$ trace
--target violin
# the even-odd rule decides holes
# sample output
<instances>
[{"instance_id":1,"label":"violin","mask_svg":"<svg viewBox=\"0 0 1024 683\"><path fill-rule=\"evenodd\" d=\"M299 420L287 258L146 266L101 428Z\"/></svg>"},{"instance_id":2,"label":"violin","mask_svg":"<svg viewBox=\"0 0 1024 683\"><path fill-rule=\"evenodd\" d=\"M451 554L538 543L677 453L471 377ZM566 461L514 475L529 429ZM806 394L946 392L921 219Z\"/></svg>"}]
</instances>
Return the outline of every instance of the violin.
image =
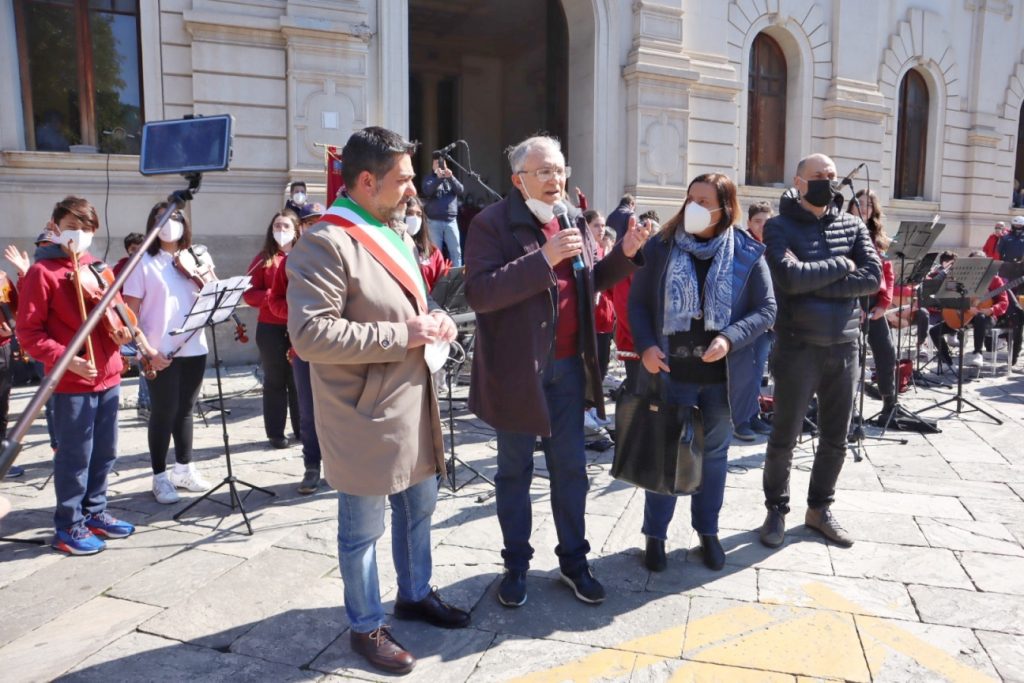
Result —
<instances>
[{"instance_id":1,"label":"violin","mask_svg":"<svg viewBox=\"0 0 1024 683\"><path fill-rule=\"evenodd\" d=\"M247 335L247 329L245 325L238 316L237 313L232 312L231 316L236 325L234 337L235 341L243 344L248 343L249 339Z\"/></svg>"},{"instance_id":2,"label":"violin","mask_svg":"<svg viewBox=\"0 0 1024 683\"><path fill-rule=\"evenodd\" d=\"M197 249L193 247L178 250L172 259L176 269L201 289L207 284L218 280L211 263L201 258L206 252L205 248Z\"/></svg>"},{"instance_id":3,"label":"violin","mask_svg":"<svg viewBox=\"0 0 1024 683\"><path fill-rule=\"evenodd\" d=\"M205 247L190 247L180 250L175 254L173 262L176 269L201 289L207 284L218 280L213 267L208 261L202 258L206 251ZM236 313L232 313L231 317L235 323L235 340L243 344L249 341L246 327Z\"/></svg>"},{"instance_id":4,"label":"violin","mask_svg":"<svg viewBox=\"0 0 1024 683\"><path fill-rule=\"evenodd\" d=\"M89 310L95 307L115 279L112 269L102 262L96 262L80 267L71 275L80 291L82 299ZM125 303L119 292L104 314L101 321L108 333L115 334L127 330L132 338L137 341L139 335L137 318L134 313ZM154 379L157 375L151 364L151 359L143 353L140 346L140 363L145 379ZM125 360L125 370L129 366Z\"/></svg>"}]
</instances>

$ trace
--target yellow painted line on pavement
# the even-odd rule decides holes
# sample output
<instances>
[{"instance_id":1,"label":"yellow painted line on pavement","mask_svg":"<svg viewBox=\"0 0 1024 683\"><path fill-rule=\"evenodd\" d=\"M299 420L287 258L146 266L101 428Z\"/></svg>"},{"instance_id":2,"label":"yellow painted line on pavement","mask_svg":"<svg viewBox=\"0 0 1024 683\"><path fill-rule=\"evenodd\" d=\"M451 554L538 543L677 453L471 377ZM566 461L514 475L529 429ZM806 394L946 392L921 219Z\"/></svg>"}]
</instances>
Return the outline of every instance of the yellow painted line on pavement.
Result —
<instances>
[{"instance_id":1,"label":"yellow painted line on pavement","mask_svg":"<svg viewBox=\"0 0 1024 683\"><path fill-rule=\"evenodd\" d=\"M858 606L822 584L812 583L804 585L804 590L820 609L854 613L861 633L874 639L875 643L864 643L869 667L873 676L880 674L885 658L884 650L876 645L881 644L914 660L923 666L951 681L961 682L990 681L994 679L960 662L946 653L896 625L895 621L863 615Z\"/></svg>"},{"instance_id":2,"label":"yellow painted line on pavement","mask_svg":"<svg viewBox=\"0 0 1024 683\"><path fill-rule=\"evenodd\" d=\"M817 607L796 609L773 605L774 614L759 603L741 604L691 622L628 641L565 664L530 673L514 680L535 683L553 683L617 678L665 663L675 666L671 681L793 681L795 676L805 679L869 680L880 673L889 649L901 654L948 681L970 683L993 680L897 625L895 621L862 615L865 610L822 584L810 583L803 587ZM858 638L852 619L867 638ZM793 674L777 673L781 665ZM779 657L796 657L781 663ZM788 610L792 616L777 615ZM680 652L685 637L685 652Z\"/></svg>"}]
</instances>

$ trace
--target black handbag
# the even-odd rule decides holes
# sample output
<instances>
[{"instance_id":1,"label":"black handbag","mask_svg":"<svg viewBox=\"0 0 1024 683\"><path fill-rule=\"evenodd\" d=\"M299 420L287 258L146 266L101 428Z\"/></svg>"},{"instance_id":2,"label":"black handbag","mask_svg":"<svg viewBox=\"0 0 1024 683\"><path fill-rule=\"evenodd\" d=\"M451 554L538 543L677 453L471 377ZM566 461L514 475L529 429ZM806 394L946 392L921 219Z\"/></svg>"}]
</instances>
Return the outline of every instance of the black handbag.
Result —
<instances>
[{"instance_id":1,"label":"black handbag","mask_svg":"<svg viewBox=\"0 0 1024 683\"><path fill-rule=\"evenodd\" d=\"M699 408L670 403L664 399L660 375L652 376L648 374L647 389L622 393L615 404L616 444L611 473L614 478L657 493L672 495L691 495L699 491L702 477L702 461L704 446L704 430Z\"/></svg>"}]
</instances>

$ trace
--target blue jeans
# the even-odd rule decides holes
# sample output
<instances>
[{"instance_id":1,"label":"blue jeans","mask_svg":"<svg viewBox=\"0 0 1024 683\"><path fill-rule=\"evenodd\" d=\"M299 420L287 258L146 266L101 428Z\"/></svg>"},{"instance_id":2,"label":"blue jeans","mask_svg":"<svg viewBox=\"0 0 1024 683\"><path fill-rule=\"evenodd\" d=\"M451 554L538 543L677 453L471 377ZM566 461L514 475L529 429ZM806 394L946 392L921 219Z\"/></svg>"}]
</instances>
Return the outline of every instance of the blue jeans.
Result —
<instances>
[{"instance_id":1,"label":"blue jeans","mask_svg":"<svg viewBox=\"0 0 1024 683\"><path fill-rule=\"evenodd\" d=\"M754 351L754 361L755 363L754 374L756 381L752 390L758 394L760 393L761 381L764 375L768 360L775 338L775 334L773 330L768 330L757 338L753 343ZM748 421L756 417L759 411L759 407L755 407L755 412L748 417Z\"/></svg>"},{"instance_id":2,"label":"blue jeans","mask_svg":"<svg viewBox=\"0 0 1024 683\"><path fill-rule=\"evenodd\" d=\"M120 387L116 386L101 392L78 394L54 394L54 425L58 446L54 459L54 483L57 502L54 517L55 529L65 529L83 522L86 515L99 514L106 509L107 479L116 458L117 438L117 422Z\"/></svg>"},{"instance_id":3,"label":"blue jeans","mask_svg":"<svg viewBox=\"0 0 1024 683\"><path fill-rule=\"evenodd\" d=\"M462 267L462 259L457 219L441 220L428 218L427 222L431 239L438 248L446 247L452 267Z\"/></svg>"},{"instance_id":4,"label":"blue jeans","mask_svg":"<svg viewBox=\"0 0 1024 683\"><path fill-rule=\"evenodd\" d=\"M668 388L668 400L685 405L696 405L700 408L704 427L704 450L702 468L702 479L700 491L690 497L691 509L691 524L698 533L704 535L718 535L718 516L722 507L727 470L727 457L733 431L726 383L701 385L671 381ZM677 497L646 491L645 496L645 510L642 532L647 536L663 540L667 539L667 530L674 513Z\"/></svg>"},{"instance_id":5,"label":"blue jeans","mask_svg":"<svg viewBox=\"0 0 1024 683\"><path fill-rule=\"evenodd\" d=\"M584 399L584 371L580 356L549 362L542 379L553 435L541 439L550 480L551 503L558 540L556 551L562 571L568 574L576 573L587 566L586 555L590 550L585 531L586 496L589 486L586 468L583 427ZM532 526L530 488L533 476L535 435L500 431L497 435L496 507L504 544L502 554L507 568L514 571L526 571L533 556L533 549L529 542Z\"/></svg>"},{"instance_id":6,"label":"blue jeans","mask_svg":"<svg viewBox=\"0 0 1024 683\"><path fill-rule=\"evenodd\" d=\"M307 469L319 468L321 464L321 451L315 427L314 412L314 404L311 387L309 363L296 356L292 361L293 377L299 406L300 438L303 445L303 456L304 464Z\"/></svg>"},{"instance_id":7,"label":"blue jeans","mask_svg":"<svg viewBox=\"0 0 1024 683\"><path fill-rule=\"evenodd\" d=\"M339 566L344 586L345 609L353 631L368 634L384 623L384 611L381 603L375 546L384 531L385 496L356 496L339 492L338 541ZM437 477L431 477L403 491L387 496L392 506L392 554L397 576L398 596L403 601L420 601L429 595L432 568L430 538L431 517L436 505L438 482Z\"/></svg>"}]
</instances>

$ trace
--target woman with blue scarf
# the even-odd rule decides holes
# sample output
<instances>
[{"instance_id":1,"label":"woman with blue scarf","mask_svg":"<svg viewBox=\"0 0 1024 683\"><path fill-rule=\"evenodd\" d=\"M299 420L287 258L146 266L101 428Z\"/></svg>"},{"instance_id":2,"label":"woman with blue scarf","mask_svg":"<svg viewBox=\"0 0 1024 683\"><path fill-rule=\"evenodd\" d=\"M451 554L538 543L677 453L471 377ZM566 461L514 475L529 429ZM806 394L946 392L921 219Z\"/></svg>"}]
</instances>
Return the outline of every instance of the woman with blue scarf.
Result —
<instances>
[{"instance_id":1,"label":"woman with blue scarf","mask_svg":"<svg viewBox=\"0 0 1024 683\"><path fill-rule=\"evenodd\" d=\"M667 400L699 407L705 433L701 489L691 497L691 523L699 536L705 566L719 571L725 564L725 553L718 539L718 518L724 496L728 448L733 433L733 416L747 416L757 398L753 376L756 370L753 342L775 322L776 306L769 271L762 255L765 248L742 230L734 227L741 217L735 184L724 174L712 173L698 176L690 183L685 204L644 247L645 266L635 274L629 301L629 317L641 362L648 374L667 374ZM647 536L644 564L650 571L663 571L666 566L665 542L668 526L674 514L676 497L647 491L642 532Z\"/></svg>"}]
</instances>

